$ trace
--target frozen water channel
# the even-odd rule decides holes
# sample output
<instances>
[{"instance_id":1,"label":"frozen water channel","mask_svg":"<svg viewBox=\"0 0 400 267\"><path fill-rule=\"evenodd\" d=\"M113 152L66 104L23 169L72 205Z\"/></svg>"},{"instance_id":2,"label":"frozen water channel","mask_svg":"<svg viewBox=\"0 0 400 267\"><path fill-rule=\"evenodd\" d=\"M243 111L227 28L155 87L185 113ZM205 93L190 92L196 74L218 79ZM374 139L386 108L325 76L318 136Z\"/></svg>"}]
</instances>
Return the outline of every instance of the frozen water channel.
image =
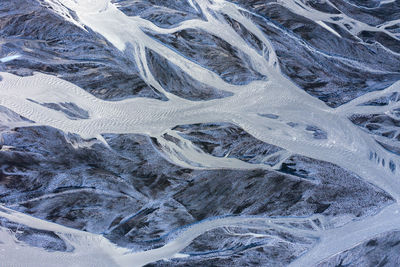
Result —
<instances>
[{"instance_id":1,"label":"frozen water channel","mask_svg":"<svg viewBox=\"0 0 400 267\"><path fill-rule=\"evenodd\" d=\"M181 166L199 169L214 169L220 167L232 169L249 169L262 168L271 171L279 166L252 164L235 159L211 156L197 149L180 135L171 130L177 125L220 122L232 123L261 141L283 148L290 154L297 154L332 163L356 174L363 179L389 193L397 201L375 215L331 229L316 228L305 230L296 230L298 234L319 239L314 247L291 264L295 266L311 266L363 241L388 231L400 229L400 158L378 144L372 136L348 120L354 114L390 113L393 109L400 109L400 101L386 106L369 106L361 104L395 92L400 92L400 81L383 90L365 94L337 108L333 108L302 90L282 73L276 53L268 37L242 12L242 8L230 2L221 0L208 1L204 0L190 1L195 9L200 9L207 20L190 19L173 28L162 28L145 19L138 17L129 17L119 10L116 5L106 0L46 0L48 4L56 9L67 8L75 12L74 24L91 29L104 37L119 50L134 57L142 77L146 82L167 96L168 101L138 97L115 101L102 100L71 83L51 75L36 73L32 76L21 77L5 72L0 72L0 104L29 120L21 122L20 126L50 126L68 133L77 134L84 138L95 138L109 146L101 134L145 134L157 138L164 148L163 152L170 161ZM37 229L53 231L76 248L73 252L58 252L48 253L39 249L15 246L9 249L0 242L0 250L7 250L6 267L17 263L12 260L17 258L19 263L32 264L32 257L54 263L61 260L69 265L98 262L98 266L140 266L164 259L189 256L179 253L197 237L206 232L220 227L235 226L258 229L283 227L278 222L313 221L314 217L296 218L280 218L233 216L208 219L182 229L164 246L144 251L133 251L117 247L102 236L72 229L31 217L2 207L0 215L9 220ZM181 30L194 28L217 36L248 57L254 69L267 78L242 85L234 85L226 82L214 72L192 61L148 35L146 30L161 34L170 34ZM229 97L202 101L190 101L166 91L157 81L149 69L146 49L154 51L180 68L194 80L233 94ZM232 18L239 22L250 32L261 40L265 50L264 56L250 46L222 19L222 15ZM307 10L294 0L284 2L284 6L316 22L340 38L340 34L322 21L332 22L326 13ZM45 103L72 103L89 114L87 118L72 119L60 111L46 107ZM170 147L161 137L167 132L186 145ZM326 133L326 138L314 138L308 129L309 125ZM372 26L357 21L352 30L353 35ZM0 232L2 240L13 240L12 234L4 229ZM0 59L1 62L20 60L23 56L13 55ZM388 25L382 25L382 30L394 37L398 37L384 28ZM353 21L350 17L343 16L342 23Z\"/></svg>"}]
</instances>

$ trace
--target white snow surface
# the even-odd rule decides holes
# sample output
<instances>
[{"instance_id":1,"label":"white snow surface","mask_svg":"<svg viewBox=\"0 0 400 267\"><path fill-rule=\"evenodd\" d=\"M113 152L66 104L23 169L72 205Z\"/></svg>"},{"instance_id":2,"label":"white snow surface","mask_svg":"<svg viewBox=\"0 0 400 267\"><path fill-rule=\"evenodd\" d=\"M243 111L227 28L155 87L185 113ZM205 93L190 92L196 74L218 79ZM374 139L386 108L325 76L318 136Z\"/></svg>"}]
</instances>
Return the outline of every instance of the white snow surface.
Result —
<instances>
[{"instance_id":1,"label":"white snow surface","mask_svg":"<svg viewBox=\"0 0 400 267\"><path fill-rule=\"evenodd\" d=\"M79 20L74 23L88 27L105 37L109 42L122 51L129 45L135 48L136 56L143 79L169 97L168 101L143 98L135 98L112 102L99 99L75 85L54 76L37 73L29 77L20 77L4 72L0 74L0 104L32 121L31 125L46 125L87 138L98 137L105 133L137 133L158 137L177 125L214 122L228 122L239 126L258 139L283 148L290 152L333 163L356 174L392 195L396 201L400 201L400 159L379 146L371 136L360 129L348 120L349 115L389 111L394 108L400 108L400 102L394 103L389 107L359 106L360 104L392 92L400 92L400 81L382 91L366 94L336 109L307 94L281 73L276 55L270 42L250 20L239 12L239 7L227 1L196 1L207 16L208 21L188 20L174 28L162 29L146 20L136 17L128 17L107 0L47 0L49 5L66 7L75 12ZM33 228L53 231L75 248L73 252L48 252L42 249L25 246L17 241L9 230L0 227L0 246L1 266L39 266L43 261L48 266L140 266L163 259L188 256L179 253L195 238L205 232L219 227L237 225L249 227L255 222L271 225L275 222L267 218L227 217L204 221L185 229L171 242L160 248L139 252L117 247L102 236L75 230L0 207L0 216ZM269 78L265 81L256 81L246 85L236 86L226 83L216 74L196 64L146 35L142 29L146 28L161 33L169 33L188 28L198 28L218 36L234 46L248 56L257 70ZM311 266L332 255L354 246L367 239L389 230L400 229L399 204L392 204L376 215L360 221L355 221L338 228L329 230L305 231L303 235L312 235L320 238L319 244L291 265L296 266ZM232 92L233 96L225 98L198 102L186 100L165 91L152 76L146 64L145 48L151 49L178 66L194 79L222 90ZM166 151L168 157L178 165L195 168L214 168L221 167L237 169L259 168L260 166L228 158L217 158L199 151L189 144L175 149L179 155ZM241 23L251 32L262 40L270 56L263 57L245 43L229 26L210 15L210 10L225 14ZM71 120L61 112L47 108L36 103L58 103L71 102L90 113L88 119ZM323 13L300 8L297 0L285 0L284 5L315 21L339 37L338 33L326 24L331 19ZM327 139L312 139L306 131L288 126L288 122L314 125L327 132ZM397 167L394 172L368 156L372 151L387 162L392 161ZM357 22L352 31L357 32L370 26ZM274 120L263 117L258 114L276 114L280 118ZM0 59L1 62L18 59L16 55ZM344 21L352 19L344 16ZM174 136L184 141L181 136Z\"/></svg>"}]
</instances>

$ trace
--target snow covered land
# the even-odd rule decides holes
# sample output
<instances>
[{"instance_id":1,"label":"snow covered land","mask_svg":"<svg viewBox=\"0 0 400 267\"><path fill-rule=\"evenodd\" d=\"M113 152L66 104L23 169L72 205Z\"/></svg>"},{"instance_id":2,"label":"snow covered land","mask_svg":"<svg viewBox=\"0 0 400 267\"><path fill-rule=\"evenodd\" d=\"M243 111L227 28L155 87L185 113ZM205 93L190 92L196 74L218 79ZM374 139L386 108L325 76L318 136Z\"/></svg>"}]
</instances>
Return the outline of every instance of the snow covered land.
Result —
<instances>
[{"instance_id":1,"label":"snow covered land","mask_svg":"<svg viewBox=\"0 0 400 267\"><path fill-rule=\"evenodd\" d=\"M400 0L15 0L0 0L0 266L330 266L400 266Z\"/></svg>"}]
</instances>

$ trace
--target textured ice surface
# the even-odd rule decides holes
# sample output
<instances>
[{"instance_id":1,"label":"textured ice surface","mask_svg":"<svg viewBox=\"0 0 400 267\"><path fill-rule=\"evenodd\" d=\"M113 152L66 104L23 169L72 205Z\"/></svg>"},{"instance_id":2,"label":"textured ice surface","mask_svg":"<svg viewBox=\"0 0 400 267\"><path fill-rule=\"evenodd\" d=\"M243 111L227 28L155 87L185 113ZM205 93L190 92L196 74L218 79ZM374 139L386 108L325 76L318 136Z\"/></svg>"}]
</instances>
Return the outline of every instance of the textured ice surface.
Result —
<instances>
[{"instance_id":1,"label":"textured ice surface","mask_svg":"<svg viewBox=\"0 0 400 267\"><path fill-rule=\"evenodd\" d=\"M385 233L364 242L352 248L332 257L317 266L336 266L340 265L359 266L398 266L400 263L399 249L400 243L400 235L399 231L395 231L391 232Z\"/></svg>"},{"instance_id":2,"label":"textured ice surface","mask_svg":"<svg viewBox=\"0 0 400 267\"><path fill-rule=\"evenodd\" d=\"M332 0L326 1L156 0L16 0L0 2L0 258L3 266L144 266L399 266L400 190L400 1L382 1Z\"/></svg>"}]
</instances>

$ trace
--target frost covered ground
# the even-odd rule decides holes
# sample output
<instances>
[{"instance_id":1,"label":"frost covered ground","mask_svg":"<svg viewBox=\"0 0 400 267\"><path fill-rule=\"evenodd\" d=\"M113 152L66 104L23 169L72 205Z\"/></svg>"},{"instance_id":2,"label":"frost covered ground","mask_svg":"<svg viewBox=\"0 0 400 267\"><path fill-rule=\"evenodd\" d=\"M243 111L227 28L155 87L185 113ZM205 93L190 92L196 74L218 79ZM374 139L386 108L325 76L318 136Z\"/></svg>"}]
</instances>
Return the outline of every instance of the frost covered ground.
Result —
<instances>
[{"instance_id":1,"label":"frost covered ground","mask_svg":"<svg viewBox=\"0 0 400 267\"><path fill-rule=\"evenodd\" d=\"M400 1L313 0L256 1L252 0L6 0L0 2L0 256L1 266L212 266L400 266Z\"/></svg>"}]
</instances>

